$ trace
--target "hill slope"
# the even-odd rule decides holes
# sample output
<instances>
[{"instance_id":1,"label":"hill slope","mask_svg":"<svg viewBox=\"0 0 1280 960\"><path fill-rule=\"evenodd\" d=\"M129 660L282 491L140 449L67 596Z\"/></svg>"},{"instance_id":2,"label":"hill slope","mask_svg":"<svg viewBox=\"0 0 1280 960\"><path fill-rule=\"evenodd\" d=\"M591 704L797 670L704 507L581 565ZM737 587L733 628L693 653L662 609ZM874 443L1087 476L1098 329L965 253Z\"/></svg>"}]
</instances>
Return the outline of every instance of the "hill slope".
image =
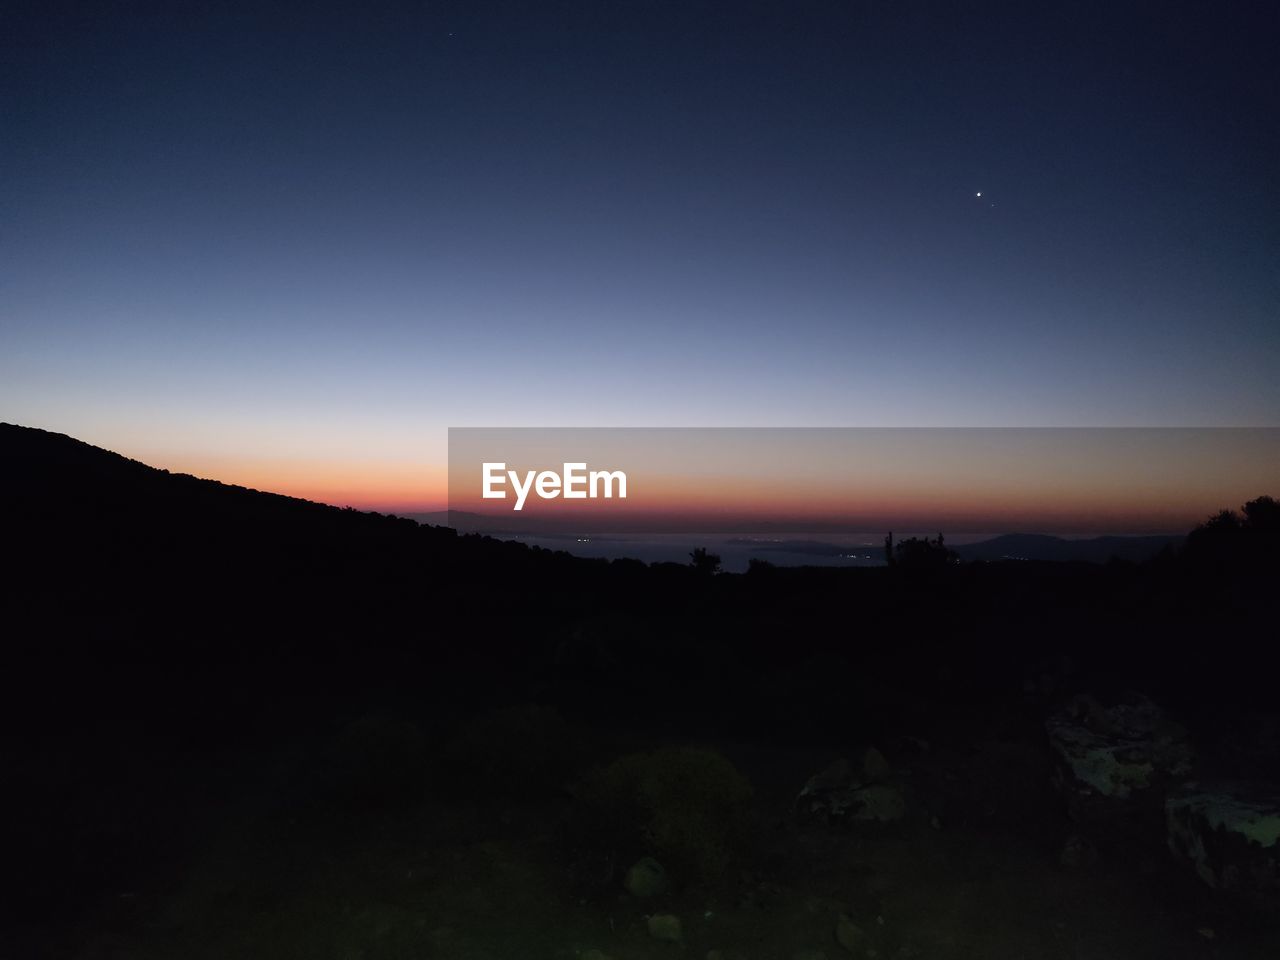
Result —
<instances>
[{"instance_id":1,"label":"hill slope","mask_svg":"<svg viewBox=\"0 0 1280 960\"><path fill-rule=\"evenodd\" d=\"M204 534L223 538L231 531L317 533L406 530L418 526L411 521L339 508L157 469L61 434L0 422L0 503L6 520L28 530L78 530L82 538L110 530L144 536L170 529L188 531L194 526Z\"/></svg>"}]
</instances>

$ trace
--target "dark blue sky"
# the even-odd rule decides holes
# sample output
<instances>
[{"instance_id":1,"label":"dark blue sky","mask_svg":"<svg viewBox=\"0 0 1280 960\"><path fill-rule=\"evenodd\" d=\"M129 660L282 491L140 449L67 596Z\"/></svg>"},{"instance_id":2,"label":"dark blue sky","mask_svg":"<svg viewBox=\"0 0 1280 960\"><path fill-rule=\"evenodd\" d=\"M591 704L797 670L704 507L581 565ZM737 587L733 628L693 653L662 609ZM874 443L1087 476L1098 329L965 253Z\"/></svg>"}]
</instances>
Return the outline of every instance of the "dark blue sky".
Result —
<instances>
[{"instance_id":1,"label":"dark blue sky","mask_svg":"<svg viewBox=\"0 0 1280 960\"><path fill-rule=\"evenodd\" d=\"M0 415L179 465L214 458L436 462L443 459L445 425L1276 424L1280 419L1280 101L1275 63L1280 15L1270 5L1019 5L590 3L565 4L267 5L169 4L34 5L5 13L0 150Z\"/></svg>"}]
</instances>

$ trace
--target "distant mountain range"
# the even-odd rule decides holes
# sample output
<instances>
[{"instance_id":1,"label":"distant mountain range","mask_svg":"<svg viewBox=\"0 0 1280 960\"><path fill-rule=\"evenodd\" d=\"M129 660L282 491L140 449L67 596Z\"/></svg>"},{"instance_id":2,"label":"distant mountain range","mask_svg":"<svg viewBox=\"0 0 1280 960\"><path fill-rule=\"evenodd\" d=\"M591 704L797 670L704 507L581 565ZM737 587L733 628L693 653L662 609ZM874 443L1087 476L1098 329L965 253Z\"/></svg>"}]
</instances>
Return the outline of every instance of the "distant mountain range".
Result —
<instances>
[{"instance_id":1,"label":"distant mountain range","mask_svg":"<svg viewBox=\"0 0 1280 960\"><path fill-rule=\"evenodd\" d=\"M991 561L1010 560L1065 561L1103 563L1115 558L1138 563L1151 558L1166 547L1179 545L1186 537L1179 535L1125 536L1104 536L1085 539L1071 539L1039 534L1006 534L989 540L953 547L962 559Z\"/></svg>"},{"instance_id":2,"label":"distant mountain range","mask_svg":"<svg viewBox=\"0 0 1280 960\"><path fill-rule=\"evenodd\" d=\"M1168 546L1179 546L1186 535L1148 535L1132 536L1114 535L1072 539L1045 534L1011 533L972 543L951 547L965 561L995 561L1010 560L1105 563L1114 558L1132 562L1142 562L1153 557ZM850 555L880 557L883 551L878 543L869 548L865 543L853 545L832 540L812 539L778 539L764 540L743 538L726 540L727 544L749 546L764 553L776 553L827 558ZM497 537L509 536L572 540L572 533L553 534L531 527L522 529L512 525L509 520L471 513L440 511L407 515L420 522L457 527L462 532L482 532Z\"/></svg>"},{"instance_id":3,"label":"distant mountain range","mask_svg":"<svg viewBox=\"0 0 1280 960\"><path fill-rule=\"evenodd\" d=\"M1178 535L1130 536L1107 536L1079 539L1069 539L1045 534L1005 534L987 540L961 545L952 544L952 549L965 561L1052 561L1105 563L1113 558L1140 563L1154 556L1167 546L1180 544L1185 537ZM880 546L854 546L818 540L781 540L765 542L743 540L730 542L750 544L762 551L825 557L856 555L861 556L870 555L877 559L883 554Z\"/></svg>"}]
</instances>

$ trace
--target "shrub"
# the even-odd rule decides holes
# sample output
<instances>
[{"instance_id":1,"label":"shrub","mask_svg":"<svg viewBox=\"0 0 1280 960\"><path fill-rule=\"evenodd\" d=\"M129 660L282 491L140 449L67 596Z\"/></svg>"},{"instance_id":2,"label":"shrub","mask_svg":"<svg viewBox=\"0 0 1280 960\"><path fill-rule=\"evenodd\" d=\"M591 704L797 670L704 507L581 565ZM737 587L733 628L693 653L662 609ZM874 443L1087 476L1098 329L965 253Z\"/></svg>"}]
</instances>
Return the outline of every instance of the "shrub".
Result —
<instances>
[{"instance_id":1,"label":"shrub","mask_svg":"<svg viewBox=\"0 0 1280 960\"><path fill-rule=\"evenodd\" d=\"M737 843L745 837L752 786L725 757L710 749L691 747L669 747L626 755L591 773L580 783L577 792L583 815L581 826L596 833L593 839L608 844L618 856L625 857L644 851L654 856L676 875L708 880L722 873L733 860Z\"/></svg>"}]
</instances>

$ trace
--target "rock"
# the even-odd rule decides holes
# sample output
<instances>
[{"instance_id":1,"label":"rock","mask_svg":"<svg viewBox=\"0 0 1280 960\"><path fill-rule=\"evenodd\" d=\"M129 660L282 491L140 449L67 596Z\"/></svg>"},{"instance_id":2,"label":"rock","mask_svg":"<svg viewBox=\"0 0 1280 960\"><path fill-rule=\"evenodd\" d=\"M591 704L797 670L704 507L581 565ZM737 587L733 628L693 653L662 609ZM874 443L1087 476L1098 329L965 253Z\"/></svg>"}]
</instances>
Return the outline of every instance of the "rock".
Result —
<instances>
[{"instance_id":1,"label":"rock","mask_svg":"<svg viewBox=\"0 0 1280 960\"><path fill-rule=\"evenodd\" d=\"M902 819L905 815L906 809L905 800L900 790L893 786L881 784L874 784L858 791L856 799L859 803L853 814L854 819L868 821L890 822Z\"/></svg>"},{"instance_id":2,"label":"rock","mask_svg":"<svg viewBox=\"0 0 1280 960\"><path fill-rule=\"evenodd\" d=\"M588 949L581 954L579 960L613 960L610 956L599 950L595 949Z\"/></svg>"},{"instance_id":3,"label":"rock","mask_svg":"<svg viewBox=\"0 0 1280 960\"><path fill-rule=\"evenodd\" d=\"M1169 847L1177 857L1190 865L1205 883L1239 898L1273 910L1280 908L1280 787L1226 781L1200 784L1188 784L1172 792L1164 804Z\"/></svg>"},{"instance_id":4,"label":"rock","mask_svg":"<svg viewBox=\"0 0 1280 960\"><path fill-rule=\"evenodd\" d=\"M682 924L678 916L668 914L657 914L646 917L648 931L651 938L659 941L682 944L683 940Z\"/></svg>"},{"instance_id":5,"label":"rock","mask_svg":"<svg viewBox=\"0 0 1280 960\"><path fill-rule=\"evenodd\" d=\"M632 895L639 898L653 897L664 892L667 887L667 873L660 863L651 857L642 858L629 868L624 879L624 887Z\"/></svg>"},{"instance_id":6,"label":"rock","mask_svg":"<svg viewBox=\"0 0 1280 960\"><path fill-rule=\"evenodd\" d=\"M801 950L792 955L792 960L827 960L827 956L825 952L819 949L814 950Z\"/></svg>"},{"instance_id":7,"label":"rock","mask_svg":"<svg viewBox=\"0 0 1280 960\"><path fill-rule=\"evenodd\" d=\"M855 780L855 775L851 764L845 757L833 762L816 774L809 778L801 792L802 797L808 795L819 796L824 795L833 791L843 789L851 785L858 786L862 785L862 781Z\"/></svg>"},{"instance_id":8,"label":"rock","mask_svg":"<svg viewBox=\"0 0 1280 960\"><path fill-rule=\"evenodd\" d=\"M866 944L866 936L863 930L845 913L841 913L838 918L835 929L835 937L840 946L850 953L857 954L861 952Z\"/></svg>"},{"instance_id":9,"label":"rock","mask_svg":"<svg viewBox=\"0 0 1280 960\"><path fill-rule=\"evenodd\" d=\"M1191 772L1193 756L1187 733L1146 697L1136 694L1107 707L1091 696L1076 696L1046 721L1046 731L1057 760L1054 781L1067 800L1069 814L1080 822L1110 819L1152 806L1158 809L1165 790Z\"/></svg>"},{"instance_id":10,"label":"rock","mask_svg":"<svg viewBox=\"0 0 1280 960\"><path fill-rule=\"evenodd\" d=\"M879 750L873 746L867 748L863 753L861 765L863 778L866 782L873 783L884 782L889 776L891 769L887 760Z\"/></svg>"},{"instance_id":11,"label":"rock","mask_svg":"<svg viewBox=\"0 0 1280 960\"><path fill-rule=\"evenodd\" d=\"M852 767L847 759L841 759L832 763L808 780L797 797L796 808L801 815L837 819L843 817L851 805L850 795L865 785L855 775Z\"/></svg>"},{"instance_id":12,"label":"rock","mask_svg":"<svg viewBox=\"0 0 1280 960\"><path fill-rule=\"evenodd\" d=\"M905 802L899 788L883 782L889 775L889 767L882 754L870 747L862 756L857 769L846 759L836 761L809 779L797 797L796 808L801 816L822 817L829 821L846 819L885 821L901 819L905 812Z\"/></svg>"}]
</instances>

